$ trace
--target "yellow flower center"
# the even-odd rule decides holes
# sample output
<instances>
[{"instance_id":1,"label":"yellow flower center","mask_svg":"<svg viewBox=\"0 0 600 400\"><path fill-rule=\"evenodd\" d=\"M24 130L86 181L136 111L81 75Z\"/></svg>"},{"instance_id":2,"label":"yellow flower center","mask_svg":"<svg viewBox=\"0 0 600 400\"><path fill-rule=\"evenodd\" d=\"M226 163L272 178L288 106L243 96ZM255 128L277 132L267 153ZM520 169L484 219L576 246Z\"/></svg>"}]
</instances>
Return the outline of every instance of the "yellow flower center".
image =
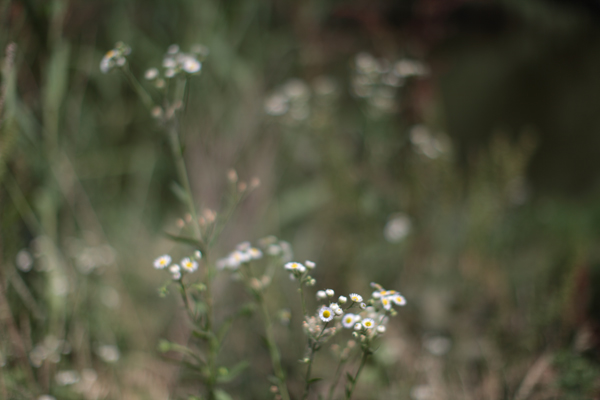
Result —
<instances>
[{"instance_id":1,"label":"yellow flower center","mask_svg":"<svg viewBox=\"0 0 600 400\"><path fill-rule=\"evenodd\" d=\"M373 324L369 321L366 321L365 324L365 326L369 327Z\"/></svg>"},{"instance_id":2,"label":"yellow flower center","mask_svg":"<svg viewBox=\"0 0 600 400\"><path fill-rule=\"evenodd\" d=\"M327 310L324 310L323 313L323 317L325 318L329 318L331 314L331 312Z\"/></svg>"}]
</instances>

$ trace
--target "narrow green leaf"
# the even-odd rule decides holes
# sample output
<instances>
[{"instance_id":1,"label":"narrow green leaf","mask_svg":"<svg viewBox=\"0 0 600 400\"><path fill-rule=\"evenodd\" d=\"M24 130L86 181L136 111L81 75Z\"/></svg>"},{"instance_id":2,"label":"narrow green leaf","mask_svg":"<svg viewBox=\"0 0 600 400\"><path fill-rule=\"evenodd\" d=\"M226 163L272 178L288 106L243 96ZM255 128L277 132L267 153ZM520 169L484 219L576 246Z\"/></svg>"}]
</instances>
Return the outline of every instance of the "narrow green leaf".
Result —
<instances>
[{"instance_id":1,"label":"narrow green leaf","mask_svg":"<svg viewBox=\"0 0 600 400\"><path fill-rule=\"evenodd\" d=\"M323 380L323 378L313 378L309 380L308 383L311 384L318 381Z\"/></svg>"},{"instance_id":2,"label":"narrow green leaf","mask_svg":"<svg viewBox=\"0 0 600 400\"><path fill-rule=\"evenodd\" d=\"M217 382L222 383L229 382L237 377L244 369L248 368L249 364L247 361L242 361L227 371L227 373L222 375L217 378Z\"/></svg>"},{"instance_id":3,"label":"narrow green leaf","mask_svg":"<svg viewBox=\"0 0 600 400\"><path fill-rule=\"evenodd\" d=\"M170 234L165 232L165 235L170 239L176 242L192 246L196 249L200 249L202 252L202 246L200 242L196 239L188 237L182 237Z\"/></svg>"},{"instance_id":4,"label":"narrow green leaf","mask_svg":"<svg viewBox=\"0 0 600 400\"><path fill-rule=\"evenodd\" d=\"M347 372L346 375L346 376L348 380L348 381L353 382L354 382L354 378L351 374Z\"/></svg>"},{"instance_id":5,"label":"narrow green leaf","mask_svg":"<svg viewBox=\"0 0 600 400\"><path fill-rule=\"evenodd\" d=\"M181 201L182 203L187 204L188 200L188 197L186 191L176 182L174 180L171 184L170 188L173 193L177 199Z\"/></svg>"}]
</instances>

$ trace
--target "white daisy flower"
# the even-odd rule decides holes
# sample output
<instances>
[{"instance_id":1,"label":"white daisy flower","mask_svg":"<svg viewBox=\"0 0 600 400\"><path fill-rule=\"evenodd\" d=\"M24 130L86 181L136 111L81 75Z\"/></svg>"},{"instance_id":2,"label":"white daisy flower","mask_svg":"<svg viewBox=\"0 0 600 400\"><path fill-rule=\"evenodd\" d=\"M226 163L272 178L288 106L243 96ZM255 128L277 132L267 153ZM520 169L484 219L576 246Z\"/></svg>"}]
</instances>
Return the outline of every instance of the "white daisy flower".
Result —
<instances>
[{"instance_id":1,"label":"white daisy flower","mask_svg":"<svg viewBox=\"0 0 600 400\"><path fill-rule=\"evenodd\" d=\"M361 303L363 300L362 296L359 296L361 295L354 293L350 293L349 296L350 300L357 303Z\"/></svg>"},{"instance_id":2,"label":"white daisy flower","mask_svg":"<svg viewBox=\"0 0 600 400\"><path fill-rule=\"evenodd\" d=\"M180 266L176 264L174 264L169 267L169 272L173 274L180 272Z\"/></svg>"},{"instance_id":3,"label":"white daisy flower","mask_svg":"<svg viewBox=\"0 0 600 400\"><path fill-rule=\"evenodd\" d=\"M362 302L364 303L360 303L360 308L364 310L364 309L368 308L367 307L366 303Z\"/></svg>"},{"instance_id":4,"label":"white daisy flower","mask_svg":"<svg viewBox=\"0 0 600 400\"><path fill-rule=\"evenodd\" d=\"M250 261L250 257L248 253L245 251L236 250L230 254L230 264L236 268L240 265L240 264L245 263Z\"/></svg>"},{"instance_id":5,"label":"white daisy flower","mask_svg":"<svg viewBox=\"0 0 600 400\"><path fill-rule=\"evenodd\" d=\"M252 259L254 260L262 258L262 252L257 248L253 247L249 249L248 248L247 253L251 260Z\"/></svg>"},{"instance_id":6,"label":"white daisy flower","mask_svg":"<svg viewBox=\"0 0 600 400\"><path fill-rule=\"evenodd\" d=\"M381 293L378 291L372 293L372 297L375 299L379 299L381 297Z\"/></svg>"},{"instance_id":7,"label":"white daisy flower","mask_svg":"<svg viewBox=\"0 0 600 400\"><path fill-rule=\"evenodd\" d=\"M165 254L155 259L154 264L154 268L159 269L163 269L168 266L171 262L171 258L169 255Z\"/></svg>"},{"instance_id":8,"label":"white daisy flower","mask_svg":"<svg viewBox=\"0 0 600 400\"><path fill-rule=\"evenodd\" d=\"M333 297L335 293L334 290L330 289L329 289L325 290L325 291L328 297Z\"/></svg>"},{"instance_id":9,"label":"white daisy flower","mask_svg":"<svg viewBox=\"0 0 600 400\"><path fill-rule=\"evenodd\" d=\"M186 271L189 272L193 272L197 270L198 268L198 263L195 261L193 261L186 257L187 258L182 259L180 263L181 263L181 267Z\"/></svg>"},{"instance_id":10,"label":"white daisy flower","mask_svg":"<svg viewBox=\"0 0 600 400\"><path fill-rule=\"evenodd\" d=\"M147 70L144 75L145 79L149 80L153 80L158 77L159 73L158 69L156 68L151 68Z\"/></svg>"},{"instance_id":11,"label":"white daisy flower","mask_svg":"<svg viewBox=\"0 0 600 400\"><path fill-rule=\"evenodd\" d=\"M323 299L327 298L326 292L322 290L318 290L316 294L316 298L319 300L323 300Z\"/></svg>"},{"instance_id":12,"label":"white daisy flower","mask_svg":"<svg viewBox=\"0 0 600 400\"><path fill-rule=\"evenodd\" d=\"M347 313L342 319L342 323L344 327L348 329L353 328L354 325L356 320L356 316L354 314L350 313Z\"/></svg>"},{"instance_id":13,"label":"white daisy flower","mask_svg":"<svg viewBox=\"0 0 600 400\"><path fill-rule=\"evenodd\" d=\"M375 322L374 320L370 318L367 318L362 321L362 326L367 329L371 329L375 326Z\"/></svg>"},{"instance_id":14,"label":"white daisy flower","mask_svg":"<svg viewBox=\"0 0 600 400\"><path fill-rule=\"evenodd\" d=\"M334 316L334 312L328 307L322 307L319 312L319 316L322 321L327 322L331 321L332 320Z\"/></svg>"},{"instance_id":15,"label":"white daisy flower","mask_svg":"<svg viewBox=\"0 0 600 400\"><path fill-rule=\"evenodd\" d=\"M354 326L354 330L358 330L357 331L362 329L362 324L360 323L355 323Z\"/></svg>"},{"instance_id":16,"label":"white daisy flower","mask_svg":"<svg viewBox=\"0 0 600 400\"><path fill-rule=\"evenodd\" d=\"M386 297L382 297L381 299L381 303L382 303L384 309L389 311L391 309L392 305L390 298Z\"/></svg>"},{"instance_id":17,"label":"white daisy flower","mask_svg":"<svg viewBox=\"0 0 600 400\"><path fill-rule=\"evenodd\" d=\"M284 268L289 271L303 273L306 271L306 267L300 263L296 262L289 262L284 265Z\"/></svg>"},{"instance_id":18,"label":"white daisy flower","mask_svg":"<svg viewBox=\"0 0 600 400\"><path fill-rule=\"evenodd\" d=\"M199 61L192 57L187 57L182 61L182 66L183 70L191 74L198 72L201 68L201 64Z\"/></svg>"},{"instance_id":19,"label":"white daisy flower","mask_svg":"<svg viewBox=\"0 0 600 400\"><path fill-rule=\"evenodd\" d=\"M383 325L379 325L376 329L378 333L382 334L383 333L386 331L386 327Z\"/></svg>"},{"instance_id":20,"label":"white daisy flower","mask_svg":"<svg viewBox=\"0 0 600 400\"><path fill-rule=\"evenodd\" d=\"M338 301L341 304L345 304L347 302L347 298L344 296L339 296Z\"/></svg>"},{"instance_id":21,"label":"white daisy flower","mask_svg":"<svg viewBox=\"0 0 600 400\"><path fill-rule=\"evenodd\" d=\"M308 260L305 261L305 266L310 269L314 269L316 266L317 265L313 262Z\"/></svg>"},{"instance_id":22,"label":"white daisy flower","mask_svg":"<svg viewBox=\"0 0 600 400\"><path fill-rule=\"evenodd\" d=\"M392 300L396 305L403 306L406 304L406 300L402 295L398 294L395 295L391 297Z\"/></svg>"}]
</instances>

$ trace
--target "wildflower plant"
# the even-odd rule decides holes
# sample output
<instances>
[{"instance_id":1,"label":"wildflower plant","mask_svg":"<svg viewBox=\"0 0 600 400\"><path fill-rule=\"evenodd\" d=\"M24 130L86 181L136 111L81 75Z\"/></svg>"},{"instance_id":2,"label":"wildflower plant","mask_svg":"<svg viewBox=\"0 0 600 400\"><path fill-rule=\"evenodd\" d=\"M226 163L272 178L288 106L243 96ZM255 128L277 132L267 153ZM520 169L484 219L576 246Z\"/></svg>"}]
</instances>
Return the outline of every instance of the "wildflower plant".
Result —
<instances>
[{"instance_id":1,"label":"wildflower plant","mask_svg":"<svg viewBox=\"0 0 600 400\"><path fill-rule=\"evenodd\" d=\"M267 306L266 295L277 273L285 273L297 284L302 313L302 327L306 340L305 353L300 362L306 365L302 395L297 398L308 399L312 384L323 379L312 377L312 369L317 353L337 337L343 344L333 343L331 349L338 355L339 363L328 389L328 399L333 399L344 368L353 354L360 350L360 362L355 373L346 375L345 399L350 399L365 363L374 350L374 343L385 331L390 316L397 315L392 305L405 305L405 298L395 291L383 289L379 284L371 284L376 290L366 302L360 294L352 293L336 296L334 289L328 288L316 291L312 297L306 292L317 284L312 274L317 267L315 262L307 260L303 263L294 261L291 245L270 235L254 244L243 241L222 258L213 258L213 251L223 229L238 204L261 183L256 177L248 183L238 181L237 173L232 169L227 175L230 185L228 199L219 211L198 207L192 193L185 163L179 130L181 113L185 110L186 93L188 80L201 72L202 64L209 51L203 46L196 44L189 53L182 52L178 45L171 45L164 56L161 69L154 67L146 70L144 78L157 93L151 95L127 68L127 57L132 50L124 43L117 43L114 49L108 52L99 65L103 73L120 68L150 112L168 136L178 176L175 192L188 209L186 215L178 222L179 232L166 234L169 238L187 248L183 254L159 254L152 263L154 268L169 277L159 291L164 296L173 285L179 293L191 326L191 338L185 345L164 340L159 343L159 351L181 353L181 363L191 370L203 383L205 399L230 398L220 385L233 379L249 364L241 362L230 368L221 364L219 357L227 332L237 318L251 315L258 309L274 375L271 390L276 399L289 400L290 396L280 350L275 339L273 318ZM226 273L243 285L250 300L225 318L215 318L215 297L213 293L213 281L218 273ZM285 88L285 108L292 101L291 109L300 115L301 102L308 96L308 90L300 81L292 81ZM317 298L316 308L308 307L308 298ZM284 311L280 319L290 321L289 311Z\"/></svg>"}]
</instances>

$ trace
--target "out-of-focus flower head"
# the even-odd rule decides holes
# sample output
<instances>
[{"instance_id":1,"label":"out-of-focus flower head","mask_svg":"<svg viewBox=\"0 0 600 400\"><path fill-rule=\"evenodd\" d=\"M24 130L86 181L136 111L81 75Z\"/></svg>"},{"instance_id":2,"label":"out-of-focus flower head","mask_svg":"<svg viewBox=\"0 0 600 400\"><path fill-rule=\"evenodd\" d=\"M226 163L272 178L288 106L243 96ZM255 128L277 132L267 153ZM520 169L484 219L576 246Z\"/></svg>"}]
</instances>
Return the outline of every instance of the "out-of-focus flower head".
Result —
<instances>
[{"instance_id":1,"label":"out-of-focus flower head","mask_svg":"<svg viewBox=\"0 0 600 400\"><path fill-rule=\"evenodd\" d=\"M126 56L131 53L131 47L122 42L117 42L114 48L106 53L102 59L100 63L100 69L102 73L107 73L113 69L119 67L123 67L127 62Z\"/></svg>"}]
</instances>

